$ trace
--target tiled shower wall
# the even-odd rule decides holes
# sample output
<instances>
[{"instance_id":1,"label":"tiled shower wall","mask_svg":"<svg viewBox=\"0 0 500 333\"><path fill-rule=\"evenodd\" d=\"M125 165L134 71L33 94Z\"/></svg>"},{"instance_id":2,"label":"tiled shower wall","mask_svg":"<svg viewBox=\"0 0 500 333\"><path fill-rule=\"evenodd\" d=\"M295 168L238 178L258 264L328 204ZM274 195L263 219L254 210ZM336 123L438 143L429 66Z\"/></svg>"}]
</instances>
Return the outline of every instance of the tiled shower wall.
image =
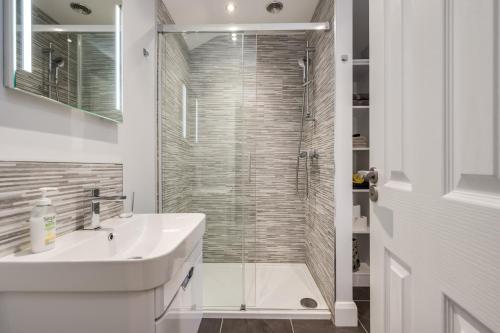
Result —
<instances>
[{"instance_id":1,"label":"tiled shower wall","mask_svg":"<svg viewBox=\"0 0 500 333\"><path fill-rule=\"evenodd\" d=\"M189 88L189 55L187 47L181 35L165 34L160 34L158 42L159 61L158 72L158 100L161 119L159 157L161 164L161 202L164 212L189 212L191 207L192 167L191 159L192 149L190 140L183 139L182 126L182 84ZM158 19L160 23L171 23L172 21L162 1L158 0Z\"/></svg>"},{"instance_id":2,"label":"tiled shower wall","mask_svg":"<svg viewBox=\"0 0 500 333\"><path fill-rule=\"evenodd\" d=\"M190 81L193 94L198 99L199 113L199 142L193 146L193 162L196 167L192 207L207 212L206 261L236 262L241 260L241 251L246 251L247 261L268 262L304 262L304 214L303 205L295 191L295 174L297 147L300 127L302 92L301 86L302 72L297 61L304 56L305 37L298 35L278 35L240 36L233 42L228 34L213 38L190 52Z\"/></svg>"},{"instance_id":3,"label":"tiled shower wall","mask_svg":"<svg viewBox=\"0 0 500 333\"><path fill-rule=\"evenodd\" d=\"M302 95L302 71L297 61L304 57L305 36L296 35L238 36L238 41L232 41L230 34L205 36L206 41L189 51L181 36L164 34L160 36L159 101L162 123L161 133L162 191L162 207L169 212L195 211L207 213L207 230L204 241L204 262L240 262L244 251L247 261L270 262L305 262L305 228L304 205L295 192L295 174L297 147L300 127ZM188 89L188 131L185 139L182 133L182 84ZM160 0L159 22L172 22ZM198 120L197 136L195 122L196 116Z\"/></svg>"},{"instance_id":4,"label":"tiled shower wall","mask_svg":"<svg viewBox=\"0 0 500 333\"><path fill-rule=\"evenodd\" d=\"M75 230L90 222L90 194L88 187L92 185L100 189L103 196L122 194L122 164L55 163L49 162L24 162L0 161L0 256L17 251L29 246L29 227L28 220L35 201L41 197L39 187L57 187L59 192L49 193L57 212L57 232L58 236ZM102 203L101 210L101 220L116 216L122 211L122 203Z\"/></svg>"},{"instance_id":5,"label":"tiled shower wall","mask_svg":"<svg viewBox=\"0 0 500 333\"><path fill-rule=\"evenodd\" d=\"M334 183L335 161L333 156L335 140L334 126L335 118L334 100L335 102L334 33L333 29L326 32L317 32L309 33L307 37L311 46L317 49L313 56L313 70L312 77L314 81L311 104L316 121L307 123L305 128L306 146L310 149L316 149L320 158L312 164L311 171L310 195L306 201L306 240L305 244L306 262L330 308L334 309L335 295L335 258ZM316 8L313 21L332 21L334 14L334 0L321 0Z\"/></svg>"},{"instance_id":6,"label":"tiled shower wall","mask_svg":"<svg viewBox=\"0 0 500 333\"><path fill-rule=\"evenodd\" d=\"M254 161L256 178L256 218L257 260L265 262L304 262L305 258L304 243L305 229L304 206L296 191L295 185L298 142L300 134L303 95L302 82L303 72L297 61L305 56L305 35L291 35L267 35L257 36L257 63L256 76L257 106L252 115L255 121L250 125L255 132L256 152ZM300 180L304 179L302 171Z\"/></svg>"},{"instance_id":7,"label":"tiled shower wall","mask_svg":"<svg viewBox=\"0 0 500 333\"><path fill-rule=\"evenodd\" d=\"M207 36L209 40L190 51L190 70L191 96L198 100L198 142L193 142L192 151L194 171L192 181L193 188L191 209L207 213L207 230L205 236L204 250L205 262L242 262L243 240L252 240L252 237L244 237L243 232L255 230L254 216L243 215L245 204L255 205L255 197L250 193L245 193L245 189L249 189L248 182L248 163L243 164L242 160L250 158L250 151L246 151L244 125L248 109L243 107L244 88L241 38L233 43L229 35ZM254 246L255 242L245 244L250 248Z\"/></svg>"}]
</instances>

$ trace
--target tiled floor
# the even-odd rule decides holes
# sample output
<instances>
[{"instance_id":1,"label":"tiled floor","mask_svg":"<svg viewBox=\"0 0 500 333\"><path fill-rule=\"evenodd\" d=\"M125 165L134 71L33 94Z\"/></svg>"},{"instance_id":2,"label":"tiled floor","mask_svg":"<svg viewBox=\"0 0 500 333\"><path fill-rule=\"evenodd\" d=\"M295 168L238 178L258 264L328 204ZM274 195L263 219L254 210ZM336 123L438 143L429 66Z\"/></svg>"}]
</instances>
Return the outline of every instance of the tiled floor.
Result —
<instances>
[{"instance_id":1,"label":"tiled floor","mask_svg":"<svg viewBox=\"0 0 500 333\"><path fill-rule=\"evenodd\" d=\"M274 320L252 319L203 319L198 333L365 333L361 327L355 328L335 328L331 321L327 320Z\"/></svg>"},{"instance_id":2,"label":"tiled floor","mask_svg":"<svg viewBox=\"0 0 500 333\"><path fill-rule=\"evenodd\" d=\"M248 319L203 319L198 333L369 333L370 321L370 288L356 287L353 291L353 296L358 308L358 317L360 325L356 328L337 328L328 320L274 320Z\"/></svg>"},{"instance_id":3,"label":"tiled floor","mask_svg":"<svg viewBox=\"0 0 500 333\"><path fill-rule=\"evenodd\" d=\"M358 310L358 318L361 328L364 329L364 332L369 333L370 331L370 287L354 287L353 290L353 298L357 306Z\"/></svg>"}]
</instances>

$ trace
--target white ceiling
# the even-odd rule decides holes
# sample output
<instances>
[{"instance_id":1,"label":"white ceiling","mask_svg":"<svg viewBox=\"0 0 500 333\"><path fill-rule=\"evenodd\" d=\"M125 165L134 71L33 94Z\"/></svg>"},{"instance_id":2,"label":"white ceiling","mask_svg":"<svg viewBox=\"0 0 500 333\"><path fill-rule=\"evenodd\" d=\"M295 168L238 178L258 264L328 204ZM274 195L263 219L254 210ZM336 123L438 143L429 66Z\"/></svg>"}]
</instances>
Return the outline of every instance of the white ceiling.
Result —
<instances>
[{"instance_id":1,"label":"white ceiling","mask_svg":"<svg viewBox=\"0 0 500 333\"><path fill-rule=\"evenodd\" d=\"M317 4L319 0L280 0L284 3L284 8L279 14L271 14L266 11L266 5L272 1L270 0L170 0L163 0L176 24L215 24L236 23L240 24L249 23L287 23L310 22ZM225 6L230 1L236 4L236 11L232 14L228 14L225 10Z\"/></svg>"},{"instance_id":2,"label":"white ceiling","mask_svg":"<svg viewBox=\"0 0 500 333\"><path fill-rule=\"evenodd\" d=\"M121 4L121 0L41 0L33 0L33 4L39 8L55 20L60 24L95 25L103 25L114 24L115 16L115 4ZM87 5L93 12L89 15L83 15L76 12L69 7L71 2L81 3Z\"/></svg>"}]
</instances>

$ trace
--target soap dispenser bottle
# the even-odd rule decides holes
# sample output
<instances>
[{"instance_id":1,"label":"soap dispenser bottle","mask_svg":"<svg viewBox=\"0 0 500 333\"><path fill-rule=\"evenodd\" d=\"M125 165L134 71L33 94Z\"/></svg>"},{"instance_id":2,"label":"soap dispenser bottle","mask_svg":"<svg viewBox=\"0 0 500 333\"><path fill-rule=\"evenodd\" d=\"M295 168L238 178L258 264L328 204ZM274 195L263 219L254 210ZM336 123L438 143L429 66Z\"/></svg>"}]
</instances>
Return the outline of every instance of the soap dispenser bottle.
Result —
<instances>
[{"instance_id":1,"label":"soap dispenser bottle","mask_svg":"<svg viewBox=\"0 0 500 333\"><path fill-rule=\"evenodd\" d=\"M37 253L47 251L55 247L56 229L56 211L51 201L47 196L47 192L57 191L57 188L45 187L39 189L42 193L42 198L36 201L35 206L32 211L30 221L30 231L31 249L33 253Z\"/></svg>"}]
</instances>

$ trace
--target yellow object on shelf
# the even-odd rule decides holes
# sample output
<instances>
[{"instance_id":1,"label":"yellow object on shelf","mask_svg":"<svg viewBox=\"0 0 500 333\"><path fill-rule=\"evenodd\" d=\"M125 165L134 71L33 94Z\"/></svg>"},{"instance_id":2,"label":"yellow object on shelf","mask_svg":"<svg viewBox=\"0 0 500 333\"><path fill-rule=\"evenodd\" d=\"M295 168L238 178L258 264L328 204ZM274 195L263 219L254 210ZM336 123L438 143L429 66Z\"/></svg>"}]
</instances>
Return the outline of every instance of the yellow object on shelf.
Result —
<instances>
[{"instance_id":1,"label":"yellow object on shelf","mask_svg":"<svg viewBox=\"0 0 500 333\"><path fill-rule=\"evenodd\" d=\"M354 174L353 174L352 178L352 182L355 184L363 184L365 181L364 177L362 177L364 176L358 173Z\"/></svg>"}]
</instances>

